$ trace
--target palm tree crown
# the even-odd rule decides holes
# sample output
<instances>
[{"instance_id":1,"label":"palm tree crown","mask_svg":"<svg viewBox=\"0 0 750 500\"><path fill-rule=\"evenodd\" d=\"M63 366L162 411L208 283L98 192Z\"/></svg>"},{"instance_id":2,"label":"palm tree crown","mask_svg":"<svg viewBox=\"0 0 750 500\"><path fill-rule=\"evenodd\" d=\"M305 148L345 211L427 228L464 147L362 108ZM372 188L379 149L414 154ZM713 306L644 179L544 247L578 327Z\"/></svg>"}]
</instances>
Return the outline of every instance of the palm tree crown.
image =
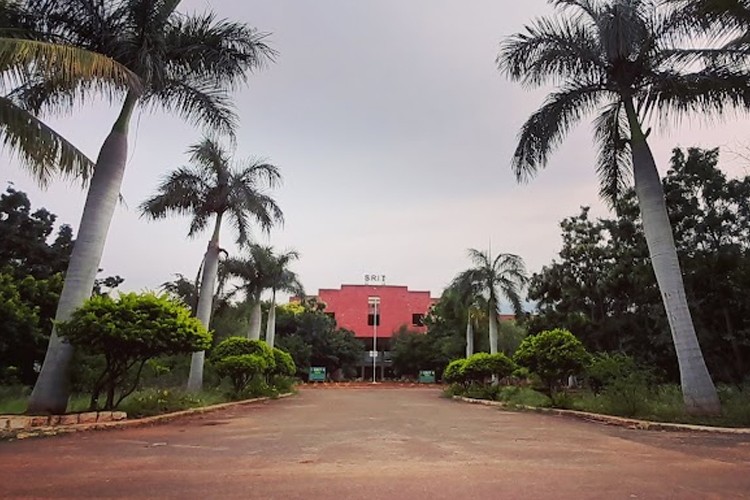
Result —
<instances>
[{"instance_id":1,"label":"palm tree crown","mask_svg":"<svg viewBox=\"0 0 750 500\"><path fill-rule=\"evenodd\" d=\"M721 114L728 108L746 108L750 103L750 79L744 70L716 62L716 50L675 48L675 42L684 39L684 25L671 9L660 8L656 2L645 0L552 0L552 4L569 14L554 19L543 18L503 42L497 60L500 69L512 79L530 87L552 84L558 87L523 125L511 165L519 180L527 178L546 165L550 154L562 141L570 128L588 114L597 112L594 125L598 154L598 170L602 196L611 203L628 187L631 169L629 120L636 119L640 122L647 118L677 118L685 113L696 111L708 116ZM706 62L695 70L698 61Z\"/></svg>"},{"instance_id":2,"label":"palm tree crown","mask_svg":"<svg viewBox=\"0 0 750 500\"><path fill-rule=\"evenodd\" d=\"M450 287L468 308L474 306L480 297L487 301L488 309L489 333L490 350L493 354L497 352L498 342L497 316L501 299L505 298L510 302L517 316L523 314L520 293L528 280L523 259L518 255L502 253L493 258L489 251L485 252L470 248L468 252L474 267L459 274L453 281ZM469 332L471 320L467 317L467 356L470 350L468 345L471 341Z\"/></svg>"},{"instance_id":3,"label":"palm tree crown","mask_svg":"<svg viewBox=\"0 0 750 500\"><path fill-rule=\"evenodd\" d=\"M229 155L216 140L205 138L199 143L190 147L189 153L192 166L182 167L170 173L158 187L158 194L143 202L140 208L143 215L156 219L163 218L172 213L192 216L188 236L193 236L205 229L212 217L229 217L237 233L237 242L244 245L249 239L249 225L252 217L266 233L277 223L283 223L283 213L274 200L265 192L265 188L275 188L281 183L281 176L278 167L267 163L248 161L236 168L232 168Z\"/></svg>"},{"instance_id":4,"label":"palm tree crown","mask_svg":"<svg viewBox=\"0 0 750 500\"><path fill-rule=\"evenodd\" d=\"M139 78L143 91L135 98L148 108L160 107L220 133L232 133L237 122L227 92L243 83L251 72L273 59L276 53L263 42L266 35L243 24L219 19L212 13L186 15L176 12L179 0L116 0L104 2L97 0L26 0L27 10L34 14L32 29L59 43L89 50L108 56L128 69ZM69 82L62 78L33 78L13 93L14 98L35 112L47 110L58 111L67 110L89 89L77 82Z\"/></svg>"}]
</instances>

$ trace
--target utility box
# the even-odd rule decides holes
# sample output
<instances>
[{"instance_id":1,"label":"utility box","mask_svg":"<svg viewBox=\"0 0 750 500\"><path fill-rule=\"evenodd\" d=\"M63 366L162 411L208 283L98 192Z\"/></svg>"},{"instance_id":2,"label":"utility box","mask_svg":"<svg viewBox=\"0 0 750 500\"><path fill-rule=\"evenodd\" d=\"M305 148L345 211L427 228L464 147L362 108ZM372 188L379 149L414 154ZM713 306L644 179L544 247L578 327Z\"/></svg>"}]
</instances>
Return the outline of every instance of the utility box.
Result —
<instances>
[{"instance_id":1,"label":"utility box","mask_svg":"<svg viewBox=\"0 0 750 500\"><path fill-rule=\"evenodd\" d=\"M435 384L435 371L431 370L421 370L419 373L419 377L418 379L419 383L431 384Z\"/></svg>"},{"instance_id":2,"label":"utility box","mask_svg":"<svg viewBox=\"0 0 750 500\"><path fill-rule=\"evenodd\" d=\"M308 378L308 382L326 382L326 367L311 367L309 371Z\"/></svg>"}]
</instances>

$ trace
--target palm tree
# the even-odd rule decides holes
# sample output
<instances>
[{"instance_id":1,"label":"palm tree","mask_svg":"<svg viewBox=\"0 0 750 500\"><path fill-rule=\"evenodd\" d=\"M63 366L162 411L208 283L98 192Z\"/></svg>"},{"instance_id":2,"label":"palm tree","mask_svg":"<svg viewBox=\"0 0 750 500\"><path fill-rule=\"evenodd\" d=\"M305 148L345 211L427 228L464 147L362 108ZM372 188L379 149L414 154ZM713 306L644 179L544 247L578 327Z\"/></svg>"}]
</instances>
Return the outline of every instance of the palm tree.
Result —
<instances>
[{"instance_id":1,"label":"palm tree","mask_svg":"<svg viewBox=\"0 0 750 500\"><path fill-rule=\"evenodd\" d=\"M681 273L666 209L661 181L642 125L647 118L668 118L696 111L712 116L719 115L728 108L745 108L750 104L749 79L745 72L718 63L712 50L674 48L684 29L683 23L650 0L555 0L554 5L565 12L555 19L543 18L503 42L498 59L499 68L512 79L535 88L550 83L559 86L522 127L511 164L518 180L526 180L546 165L550 153L559 145L570 128L586 114L599 111L594 123L602 197L613 203L627 185L632 171L651 259L669 321L680 367L684 400L690 412L713 414L720 410L718 397L702 356L688 308Z\"/></svg>"},{"instance_id":2,"label":"palm tree","mask_svg":"<svg viewBox=\"0 0 750 500\"><path fill-rule=\"evenodd\" d=\"M705 33L715 40L726 40L726 48L738 49L746 51L750 42L750 4L745 0L667 0L675 9L676 16L683 21L688 29L697 29Z\"/></svg>"},{"instance_id":3,"label":"palm tree","mask_svg":"<svg viewBox=\"0 0 750 500\"><path fill-rule=\"evenodd\" d=\"M276 255L271 252L272 264L269 275L269 287L272 292L266 327L266 341L270 347L274 347L275 342L276 322L276 295L277 291L285 291L299 297L304 297L305 293L302 285L297 274L287 268L291 261L299 259L299 253L293 250L290 250Z\"/></svg>"},{"instance_id":4,"label":"palm tree","mask_svg":"<svg viewBox=\"0 0 750 500\"><path fill-rule=\"evenodd\" d=\"M244 292L247 302L251 305L251 309L248 332L248 338L252 340L260 340L262 320L261 295L266 290L272 288L275 262L271 247L253 244L248 247L249 258L235 258L227 259L224 264L228 275L240 279L242 283L236 287L233 293Z\"/></svg>"},{"instance_id":5,"label":"palm tree","mask_svg":"<svg viewBox=\"0 0 750 500\"><path fill-rule=\"evenodd\" d=\"M112 100L121 99L121 110L98 155L56 315L56 321L64 321L89 295L100 260L108 230L119 195L127 156L128 129L134 110L139 106L164 109L219 133L233 134L236 122L228 92L245 81L248 75L275 55L264 42L265 35L243 24L217 19L213 13L185 15L176 11L178 0L26 0L25 5L32 14L33 28L67 45L96 51L117 61L138 76L143 92L110 93L104 96ZM29 412L63 412L67 405L68 393L67 384L72 347L61 341L53 329L43 367L29 402ZM33 78L13 92L13 97L34 113L69 109L88 88L84 85L73 85L58 78Z\"/></svg>"},{"instance_id":6,"label":"palm tree","mask_svg":"<svg viewBox=\"0 0 750 500\"><path fill-rule=\"evenodd\" d=\"M158 188L158 194L147 200L140 207L143 215L157 220L173 213L191 215L192 219L188 235L192 237L205 229L213 217L214 229L204 256L196 316L208 328L210 323L217 278L220 251L219 239L222 223L225 217L229 218L237 233L237 243L243 245L248 242L250 219L254 219L266 233L273 225L283 221L283 214L273 199L264 192L264 187L275 188L282 179L277 167L266 163L248 162L240 168L232 169L229 155L216 140L205 138L189 149L190 160L195 166L180 168L169 174ZM187 389L198 392L202 387L205 352L193 353Z\"/></svg>"},{"instance_id":7,"label":"palm tree","mask_svg":"<svg viewBox=\"0 0 750 500\"><path fill-rule=\"evenodd\" d=\"M487 300L490 353L497 354L498 346L498 319L500 298L504 298L510 301L517 315L522 313L520 293L528 280L523 259L517 255L500 253L493 259L489 251L485 252L469 248L468 253L475 267L462 272L453 280L451 287L459 292L461 296L466 297L465 302L470 307L475 301L471 298L482 297ZM469 340L470 318L467 325L467 345ZM472 333L472 354L473 352L473 330ZM467 346L467 356L469 351Z\"/></svg>"}]
</instances>

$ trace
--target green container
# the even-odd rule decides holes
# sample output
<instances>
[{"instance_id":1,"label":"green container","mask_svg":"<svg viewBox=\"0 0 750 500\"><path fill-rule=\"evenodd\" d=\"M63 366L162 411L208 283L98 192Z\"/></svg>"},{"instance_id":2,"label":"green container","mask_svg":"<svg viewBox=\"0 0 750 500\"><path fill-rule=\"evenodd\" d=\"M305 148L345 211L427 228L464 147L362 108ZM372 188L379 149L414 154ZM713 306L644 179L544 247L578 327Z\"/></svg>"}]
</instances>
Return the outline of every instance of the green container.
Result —
<instances>
[{"instance_id":1,"label":"green container","mask_svg":"<svg viewBox=\"0 0 750 500\"><path fill-rule=\"evenodd\" d=\"M325 382L326 378L326 367L311 367L309 371L308 377L308 381L313 382Z\"/></svg>"},{"instance_id":2,"label":"green container","mask_svg":"<svg viewBox=\"0 0 750 500\"><path fill-rule=\"evenodd\" d=\"M419 373L419 383L422 383L431 384L435 383L435 372L431 370L421 370Z\"/></svg>"}]
</instances>

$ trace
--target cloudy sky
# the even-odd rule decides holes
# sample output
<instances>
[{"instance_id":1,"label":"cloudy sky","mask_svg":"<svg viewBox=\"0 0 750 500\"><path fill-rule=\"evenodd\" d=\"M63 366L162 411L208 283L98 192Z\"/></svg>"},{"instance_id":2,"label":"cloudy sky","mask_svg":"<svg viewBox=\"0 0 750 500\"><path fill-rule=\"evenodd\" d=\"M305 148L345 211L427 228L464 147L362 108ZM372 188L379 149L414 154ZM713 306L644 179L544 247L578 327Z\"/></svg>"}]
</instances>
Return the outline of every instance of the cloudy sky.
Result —
<instances>
[{"instance_id":1,"label":"cloudy sky","mask_svg":"<svg viewBox=\"0 0 750 500\"><path fill-rule=\"evenodd\" d=\"M385 274L388 283L439 293L455 274L467 267L466 248L473 247L520 254L533 272L554 258L560 247L559 221L589 204L597 215L607 211L598 200L589 122L582 123L553 157L549 167L529 184L517 185L509 168L518 128L541 103L545 91L527 91L498 73L494 63L499 42L536 17L553 12L544 0L359 0L184 0L181 11L213 10L221 17L242 21L270 33L270 43L280 54L277 62L252 78L249 87L236 93L236 104L242 122L235 156L264 158L281 167L285 185L274 193L285 214L286 224L267 237L255 231L255 239L281 249L296 248L303 256L295 267L309 292L350 283L362 283L364 273ZM200 139L202 132L169 115L144 113L136 115L131 131L131 151L122 192L125 202L115 213L101 267L126 279L123 290L154 289L177 273L194 276L209 235L187 240L188 219L149 222L140 218L136 209L168 171L184 164L186 147ZM747 120L739 118L717 125L688 121L651 135L659 169L665 173L671 147L694 145L725 148L721 166L730 174L746 174L745 162L729 151L742 152L749 144ZM5 154L0 182L12 181L17 188L28 192L35 206L44 206L76 228L85 197L77 186L60 182L43 191ZM93 101L72 115L48 120L93 158L116 116L117 108ZM238 254L229 228L221 236L230 253Z\"/></svg>"}]
</instances>

